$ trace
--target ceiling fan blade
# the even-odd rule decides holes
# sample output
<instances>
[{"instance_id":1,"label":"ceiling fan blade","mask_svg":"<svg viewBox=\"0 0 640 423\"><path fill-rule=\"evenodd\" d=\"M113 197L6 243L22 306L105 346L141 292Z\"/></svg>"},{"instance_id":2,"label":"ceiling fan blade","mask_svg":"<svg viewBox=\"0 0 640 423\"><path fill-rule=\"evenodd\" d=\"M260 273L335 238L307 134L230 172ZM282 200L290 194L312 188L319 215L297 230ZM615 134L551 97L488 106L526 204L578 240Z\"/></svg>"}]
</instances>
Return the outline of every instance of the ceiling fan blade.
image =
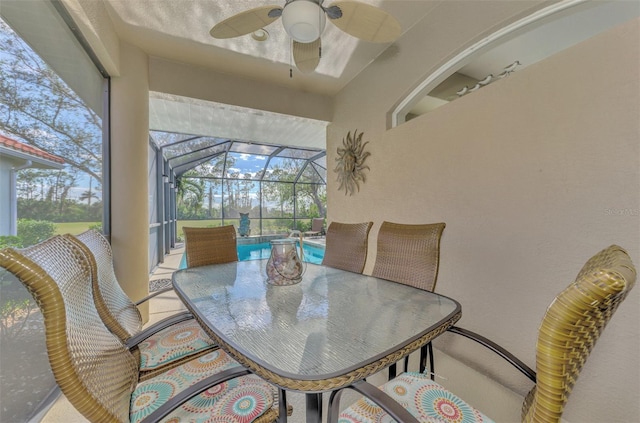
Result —
<instances>
[{"instance_id":1,"label":"ceiling fan blade","mask_svg":"<svg viewBox=\"0 0 640 423\"><path fill-rule=\"evenodd\" d=\"M257 8L250 9L230 17L216 24L210 31L211 36L218 39L225 39L245 35L251 33L268 25L280 17L282 9L280 6L265 6Z\"/></svg>"},{"instance_id":2,"label":"ceiling fan blade","mask_svg":"<svg viewBox=\"0 0 640 423\"><path fill-rule=\"evenodd\" d=\"M391 15L385 11L377 7L368 4L355 1L340 1L333 4L327 9L331 9L337 6L341 11L343 16L336 18L331 18L331 14L328 15L332 22L340 29L348 34L363 40L371 42L384 43L395 41L402 34L402 29L400 23Z\"/></svg>"},{"instance_id":3,"label":"ceiling fan blade","mask_svg":"<svg viewBox=\"0 0 640 423\"><path fill-rule=\"evenodd\" d=\"M303 73L310 73L314 71L319 64L320 58L321 39L319 37L316 41L309 43L300 43L293 40L293 57L297 68Z\"/></svg>"}]
</instances>

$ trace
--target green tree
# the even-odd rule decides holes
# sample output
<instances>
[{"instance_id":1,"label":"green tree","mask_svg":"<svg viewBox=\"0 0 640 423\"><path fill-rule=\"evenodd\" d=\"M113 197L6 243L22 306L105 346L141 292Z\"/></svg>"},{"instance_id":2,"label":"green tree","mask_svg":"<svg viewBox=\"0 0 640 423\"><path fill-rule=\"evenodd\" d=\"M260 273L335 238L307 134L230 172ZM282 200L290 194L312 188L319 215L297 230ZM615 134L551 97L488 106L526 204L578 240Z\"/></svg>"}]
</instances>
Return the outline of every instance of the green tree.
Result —
<instances>
[{"instance_id":1,"label":"green tree","mask_svg":"<svg viewBox=\"0 0 640 423\"><path fill-rule=\"evenodd\" d=\"M0 236L0 249L7 248L7 247L22 248L23 246L20 237L16 236L13 236L8 235L4 236ZM0 277L0 282L2 279L0 275ZM2 272L0 272L1 276Z\"/></svg>"},{"instance_id":2,"label":"green tree","mask_svg":"<svg viewBox=\"0 0 640 423\"><path fill-rule=\"evenodd\" d=\"M278 182L273 183L263 184L263 195L267 201L275 203L280 209L281 217L285 216L285 206L293 207L295 201L294 192L294 185L293 183L298 172L298 170L295 166L293 161L282 160L279 166L275 166L268 172L267 179Z\"/></svg>"},{"instance_id":3,"label":"green tree","mask_svg":"<svg viewBox=\"0 0 640 423\"><path fill-rule=\"evenodd\" d=\"M324 184L314 183L300 183L296 185L296 194L300 203L306 204L308 203L312 205L307 211L306 215L310 217L326 217L326 187Z\"/></svg>"},{"instance_id":4,"label":"green tree","mask_svg":"<svg viewBox=\"0 0 640 423\"><path fill-rule=\"evenodd\" d=\"M78 199L80 202L87 201L87 211L91 210L91 205L92 199L99 199L99 197L94 193L96 192L92 192L92 185L93 179L94 178L90 177L89 184L89 189L81 194Z\"/></svg>"},{"instance_id":5,"label":"green tree","mask_svg":"<svg viewBox=\"0 0 640 423\"><path fill-rule=\"evenodd\" d=\"M179 211L181 207L187 212L188 216L178 216L178 218L183 218L190 217L197 218L202 210L203 206L205 190L205 184L201 179L185 176L177 179L176 183L178 188L177 196L177 200Z\"/></svg>"},{"instance_id":6,"label":"green tree","mask_svg":"<svg viewBox=\"0 0 640 423\"><path fill-rule=\"evenodd\" d=\"M91 176L97 181L102 182L101 164L102 160L102 125L101 118L73 92L41 58L32 52L30 48L0 18L0 44L2 48L0 56L0 132L13 136L33 146L63 158L68 166Z\"/></svg>"},{"instance_id":7,"label":"green tree","mask_svg":"<svg viewBox=\"0 0 640 423\"><path fill-rule=\"evenodd\" d=\"M85 220L96 211L92 204L92 199L100 199L91 186L83 200L89 200L86 209L80 213L75 201L70 198L72 188L87 174L91 182L100 184L102 176L102 119L72 91L60 77L12 31L6 23L0 19L0 120L0 132L44 151L65 158L65 168L57 170L24 169L17 173L18 217L38 220L67 221L74 219ZM100 221L102 213L101 208L97 216Z\"/></svg>"},{"instance_id":8,"label":"green tree","mask_svg":"<svg viewBox=\"0 0 640 423\"><path fill-rule=\"evenodd\" d=\"M71 169L71 173L65 170L49 171L26 169L19 172L16 189L18 193L18 208L19 216L23 218L42 219L55 221L68 220L68 208L75 202L68 198L71 189L77 182L77 171Z\"/></svg>"},{"instance_id":9,"label":"green tree","mask_svg":"<svg viewBox=\"0 0 640 423\"><path fill-rule=\"evenodd\" d=\"M53 236L55 232L55 226L52 222L24 219L19 219L17 223L17 235L21 240L21 242L24 247L34 245Z\"/></svg>"}]
</instances>

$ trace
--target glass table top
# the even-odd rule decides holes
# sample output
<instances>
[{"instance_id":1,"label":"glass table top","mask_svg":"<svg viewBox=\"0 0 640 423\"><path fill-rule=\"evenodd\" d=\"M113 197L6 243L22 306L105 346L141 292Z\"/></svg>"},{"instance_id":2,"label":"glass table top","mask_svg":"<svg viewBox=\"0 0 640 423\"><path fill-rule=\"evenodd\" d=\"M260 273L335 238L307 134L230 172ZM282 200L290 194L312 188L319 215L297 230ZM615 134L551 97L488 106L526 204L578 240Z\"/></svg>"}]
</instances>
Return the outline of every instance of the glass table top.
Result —
<instances>
[{"instance_id":1,"label":"glass table top","mask_svg":"<svg viewBox=\"0 0 640 423\"><path fill-rule=\"evenodd\" d=\"M389 281L319 265L307 264L301 283L288 286L274 286L266 283L265 260L254 260L179 270L173 276L175 290L190 309L224 342L264 368L281 376L299 380L318 380L336 377L378 360L420 338L460 313L460 305L450 298Z\"/></svg>"}]
</instances>

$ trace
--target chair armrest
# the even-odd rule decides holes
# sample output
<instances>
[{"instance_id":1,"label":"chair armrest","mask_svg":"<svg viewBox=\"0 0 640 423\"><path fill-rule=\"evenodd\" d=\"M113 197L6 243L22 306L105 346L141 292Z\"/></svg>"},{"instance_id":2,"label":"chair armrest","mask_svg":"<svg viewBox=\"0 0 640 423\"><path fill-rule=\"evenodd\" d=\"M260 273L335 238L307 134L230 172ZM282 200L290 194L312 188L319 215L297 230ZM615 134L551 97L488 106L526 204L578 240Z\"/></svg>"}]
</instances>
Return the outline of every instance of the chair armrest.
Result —
<instances>
[{"instance_id":1,"label":"chair armrest","mask_svg":"<svg viewBox=\"0 0 640 423\"><path fill-rule=\"evenodd\" d=\"M147 301L148 301L156 296L166 292L174 290L173 289L173 287L168 287L155 291L147 296L133 303L137 306Z\"/></svg>"},{"instance_id":2,"label":"chair armrest","mask_svg":"<svg viewBox=\"0 0 640 423\"><path fill-rule=\"evenodd\" d=\"M406 423L420 423L413 415L386 393L377 387L363 380L341 389L332 392L328 404L328 423L337 423L340 409L339 404L342 393L347 389L351 389L361 394L379 406L390 416L397 422Z\"/></svg>"},{"instance_id":3,"label":"chair armrest","mask_svg":"<svg viewBox=\"0 0 640 423\"><path fill-rule=\"evenodd\" d=\"M182 311L157 322L128 339L126 343L127 348L131 349L137 346L137 345L158 332L177 323L187 320L192 319L193 315L187 311Z\"/></svg>"},{"instance_id":4,"label":"chair armrest","mask_svg":"<svg viewBox=\"0 0 640 423\"><path fill-rule=\"evenodd\" d=\"M211 387L240 376L249 375L250 371L242 366L238 366L211 376L191 386L170 399L144 419L141 423L152 423L159 422L177 408L192 398L210 388Z\"/></svg>"},{"instance_id":5,"label":"chair armrest","mask_svg":"<svg viewBox=\"0 0 640 423\"><path fill-rule=\"evenodd\" d=\"M451 326L447 331L463 336L476 342L489 349L507 361L528 378L535 383L536 381L536 372L515 356L504 348L492 341L472 331L455 326Z\"/></svg>"}]
</instances>

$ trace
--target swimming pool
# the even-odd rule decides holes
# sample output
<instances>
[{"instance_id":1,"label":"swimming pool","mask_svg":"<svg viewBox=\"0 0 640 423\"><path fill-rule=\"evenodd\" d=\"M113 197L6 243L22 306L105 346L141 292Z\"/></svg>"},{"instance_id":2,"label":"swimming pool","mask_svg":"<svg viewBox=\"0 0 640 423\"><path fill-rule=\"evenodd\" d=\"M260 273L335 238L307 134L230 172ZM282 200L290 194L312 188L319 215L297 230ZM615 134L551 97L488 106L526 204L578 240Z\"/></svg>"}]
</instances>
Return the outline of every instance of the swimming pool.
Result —
<instances>
[{"instance_id":1,"label":"swimming pool","mask_svg":"<svg viewBox=\"0 0 640 423\"><path fill-rule=\"evenodd\" d=\"M270 257L271 249L270 243L261 243L257 244L246 244L238 245L238 257L240 261L248 260L267 259ZM321 263L324 256L324 248L307 244L303 244L304 261L317 264ZM298 251L299 249L299 242L298 244Z\"/></svg>"},{"instance_id":2,"label":"swimming pool","mask_svg":"<svg viewBox=\"0 0 640 423\"><path fill-rule=\"evenodd\" d=\"M271 249L270 243L266 242L267 243L249 244L241 244L237 246L238 252L238 258L240 261L251 260L267 259L270 257ZM320 265L323 259L325 250L321 247L304 243L303 245L304 261ZM180 265L180 269L186 268L186 257L184 253Z\"/></svg>"}]
</instances>

